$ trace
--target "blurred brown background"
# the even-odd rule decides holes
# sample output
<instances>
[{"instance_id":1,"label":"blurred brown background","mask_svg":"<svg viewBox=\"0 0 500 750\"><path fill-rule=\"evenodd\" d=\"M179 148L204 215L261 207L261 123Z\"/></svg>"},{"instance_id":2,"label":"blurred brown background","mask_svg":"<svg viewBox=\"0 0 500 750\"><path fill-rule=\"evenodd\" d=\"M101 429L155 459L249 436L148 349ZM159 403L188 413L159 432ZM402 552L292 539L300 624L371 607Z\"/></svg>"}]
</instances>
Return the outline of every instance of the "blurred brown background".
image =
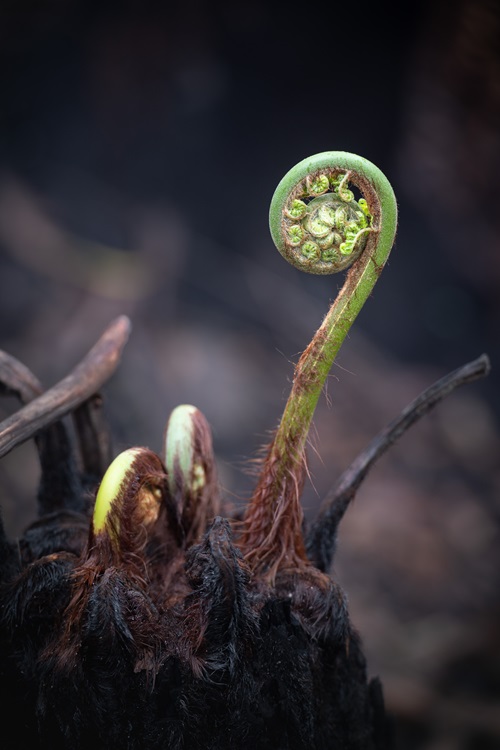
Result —
<instances>
[{"instance_id":1,"label":"blurred brown background","mask_svg":"<svg viewBox=\"0 0 500 750\"><path fill-rule=\"evenodd\" d=\"M500 748L499 400L498 335L500 320L500 13L497 1L385 5L275 10L266 3L169 3L56 1L50 2L3 2L0 9L0 347L24 361L48 387L68 373L117 314L129 314L134 327L119 370L103 391L117 451L134 443L160 450L166 416L179 402L195 403L212 424L221 480L228 500L244 504L253 484L246 467L279 420L296 361L342 282L336 278L306 277L286 265L272 246L267 227L268 204L278 180L299 160L320 150L351 150L375 162L392 181L400 206L397 242L384 273L343 348L317 413L311 456L312 482L303 493L309 519L338 475L377 432L434 379L487 351L494 369L488 379L459 390L399 442L371 473L342 524L335 574L348 593L352 616L364 639L371 673L380 673L396 726L398 749L459 750ZM0 463L0 501L8 530L15 536L33 516L38 467L34 446L27 443ZM3 400L0 416L13 413L15 401Z\"/></svg>"}]
</instances>

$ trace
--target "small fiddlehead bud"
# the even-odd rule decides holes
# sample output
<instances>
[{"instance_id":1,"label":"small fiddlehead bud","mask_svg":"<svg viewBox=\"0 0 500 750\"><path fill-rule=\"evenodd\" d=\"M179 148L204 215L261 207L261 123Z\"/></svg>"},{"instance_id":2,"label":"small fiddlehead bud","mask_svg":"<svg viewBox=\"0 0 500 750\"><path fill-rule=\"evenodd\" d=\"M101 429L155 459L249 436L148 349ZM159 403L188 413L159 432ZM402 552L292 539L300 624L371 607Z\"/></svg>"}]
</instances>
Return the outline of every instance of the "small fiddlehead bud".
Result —
<instances>
[{"instance_id":1,"label":"small fiddlehead bud","mask_svg":"<svg viewBox=\"0 0 500 750\"><path fill-rule=\"evenodd\" d=\"M49 649L48 660L56 671L77 668L78 655L92 651L97 660L118 658L118 651L138 660L134 668L139 669L140 653L150 648L141 630L145 625L148 629L156 616L149 595L152 585L151 575L157 550L164 550L173 558L180 546L179 524L175 517L175 510L169 508L165 468L159 457L147 447L133 447L122 452L113 460L105 473L97 492L88 543L71 575L72 595L62 617L61 632ZM83 658L80 667L92 669L90 660Z\"/></svg>"},{"instance_id":2,"label":"small fiddlehead bud","mask_svg":"<svg viewBox=\"0 0 500 750\"><path fill-rule=\"evenodd\" d=\"M161 460L155 453L146 448L134 447L124 451L115 458L106 471L98 490L95 503L92 524L92 535L98 541L103 537L120 557L127 554L128 549L137 552L137 547L144 546L148 536L148 531L156 525L165 502L167 476Z\"/></svg>"},{"instance_id":3,"label":"small fiddlehead bud","mask_svg":"<svg viewBox=\"0 0 500 750\"><path fill-rule=\"evenodd\" d=\"M207 525L218 513L220 504L215 460L210 427L202 412L192 405L182 404L172 411L166 426L164 443L165 461L168 477L168 484L170 495L174 502L183 528L187 545L198 541L206 531Z\"/></svg>"},{"instance_id":4,"label":"small fiddlehead bud","mask_svg":"<svg viewBox=\"0 0 500 750\"><path fill-rule=\"evenodd\" d=\"M343 286L320 327L297 364L292 389L279 426L266 456L260 478L246 513L241 545L250 564L256 569L269 572L271 579L281 568L296 569L308 564L302 534L303 515L299 500L305 472L305 450L309 428L318 399L339 349L355 319L372 290L391 251L397 224L397 205L392 187L382 172L367 159L344 152L324 152L305 159L288 172L278 185L271 202L270 215L270 231L278 250L292 264L302 270L317 274L329 274L350 267ZM362 194L356 201L354 190Z\"/></svg>"}]
</instances>

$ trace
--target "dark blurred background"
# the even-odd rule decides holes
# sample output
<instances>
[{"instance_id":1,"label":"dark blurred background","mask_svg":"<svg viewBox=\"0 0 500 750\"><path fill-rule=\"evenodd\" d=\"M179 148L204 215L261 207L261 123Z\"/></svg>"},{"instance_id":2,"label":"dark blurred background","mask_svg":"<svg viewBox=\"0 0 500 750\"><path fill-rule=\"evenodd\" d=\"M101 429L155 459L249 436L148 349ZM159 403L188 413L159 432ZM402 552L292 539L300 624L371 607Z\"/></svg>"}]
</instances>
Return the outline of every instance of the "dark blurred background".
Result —
<instances>
[{"instance_id":1,"label":"dark blurred background","mask_svg":"<svg viewBox=\"0 0 500 750\"><path fill-rule=\"evenodd\" d=\"M287 396L295 362L321 320L343 279L306 276L286 264L272 246L267 227L268 204L278 180L300 159L322 150L351 150L375 162L391 180L400 204L399 232L390 261L343 348L317 412L311 452L312 481L303 494L308 519L338 475L377 432L434 379L487 351L493 368L489 378L460 389L402 439L370 474L343 523L334 573L349 596L352 617L364 639L370 672L380 674L395 723L398 748L480 750L500 747L499 400L500 254L500 15L498 3L489 0L400 4L308 6L279 9L262 2L163 2L3 1L0 13L0 347L22 360L48 387L68 373L118 314L128 314L134 326L119 369L103 391L116 449L140 443L159 451L169 410L184 401L196 404L211 422L225 496L236 505L244 503L254 482L247 468L278 421ZM39 463L31 442L11 453L0 463L0 501L9 533L17 535L34 515ZM14 412L16 403L5 399L0 416Z\"/></svg>"}]
</instances>

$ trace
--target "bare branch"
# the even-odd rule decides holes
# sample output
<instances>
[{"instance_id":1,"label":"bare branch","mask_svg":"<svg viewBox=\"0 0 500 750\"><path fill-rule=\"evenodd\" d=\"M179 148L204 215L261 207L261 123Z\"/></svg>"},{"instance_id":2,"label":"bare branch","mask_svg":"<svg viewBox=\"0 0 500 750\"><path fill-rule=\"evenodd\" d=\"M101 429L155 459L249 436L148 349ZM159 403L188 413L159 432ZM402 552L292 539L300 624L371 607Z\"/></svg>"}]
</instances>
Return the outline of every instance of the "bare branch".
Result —
<instances>
[{"instance_id":1,"label":"bare branch","mask_svg":"<svg viewBox=\"0 0 500 750\"><path fill-rule=\"evenodd\" d=\"M478 358L449 373L425 390L403 410L401 414L397 417L371 441L365 450L356 458L342 475L323 501L317 517L308 534L307 545L309 556L318 568L325 571L330 568L334 553L338 526L357 490L373 465L411 426L435 407L440 402L458 387L472 382L488 375L491 369L488 356L484 354Z\"/></svg>"},{"instance_id":2,"label":"bare branch","mask_svg":"<svg viewBox=\"0 0 500 750\"><path fill-rule=\"evenodd\" d=\"M37 495L39 516L65 506L79 510L82 496L81 482L75 468L71 443L63 421L55 421L34 436L38 451L41 469L41 475ZM0 394L15 395L25 406L43 393L43 386L35 375L23 364L11 355L0 350Z\"/></svg>"},{"instance_id":3,"label":"bare branch","mask_svg":"<svg viewBox=\"0 0 500 750\"><path fill-rule=\"evenodd\" d=\"M119 362L123 348L129 337L131 325L128 317L120 316L110 325L87 355L68 376L14 414L0 423L0 457L9 453L12 449L34 436L42 429L65 416L97 392L114 372Z\"/></svg>"},{"instance_id":4,"label":"bare branch","mask_svg":"<svg viewBox=\"0 0 500 750\"><path fill-rule=\"evenodd\" d=\"M0 393L7 395L15 395L23 404L27 404L43 392L43 387L36 377L27 367L14 357L5 352L0 349Z\"/></svg>"}]
</instances>

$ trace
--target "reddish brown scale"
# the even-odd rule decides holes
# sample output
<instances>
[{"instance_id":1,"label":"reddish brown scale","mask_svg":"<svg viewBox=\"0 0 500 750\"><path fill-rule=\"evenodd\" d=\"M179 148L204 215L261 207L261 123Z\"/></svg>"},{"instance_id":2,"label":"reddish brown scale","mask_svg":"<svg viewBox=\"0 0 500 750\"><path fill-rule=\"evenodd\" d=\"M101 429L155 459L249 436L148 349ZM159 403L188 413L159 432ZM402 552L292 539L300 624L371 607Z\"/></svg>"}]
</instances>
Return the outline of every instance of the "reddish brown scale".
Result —
<instances>
[{"instance_id":1,"label":"reddish brown scale","mask_svg":"<svg viewBox=\"0 0 500 750\"><path fill-rule=\"evenodd\" d=\"M238 549L232 542L230 523L221 517L216 517L201 542L186 553L186 572L191 590L185 601L183 625L183 651L196 678L227 675L224 679L233 678L249 656L257 630L258 615L255 610L259 608L255 596L255 581L251 582L251 572Z\"/></svg>"},{"instance_id":2,"label":"reddish brown scale","mask_svg":"<svg viewBox=\"0 0 500 750\"><path fill-rule=\"evenodd\" d=\"M301 504L301 496L307 469L307 460L303 444L303 431L301 423L297 423L295 431L285 436L284 447L279 446L275 437L268 450L258 482L245 516L245 524L240 541L244 553L252 568L260 572L267 570L271 582L280 569L302 570L310 565L307 557L303 535L303 512ZM296 366L293 384L294 397L299 399L302 392L315 376L315 371L309 365L309 361L317 361L321 356L327 333L321 330L301 356ZM314 352L314 360L310 359Z\"/></svg>"},{"instance_id":3,"label":"reddish brown scale","mask_svg":"<svg viewBox=\"0 0 500 750\"><path fill-rule=\"evenodd\" d=\"M157 455L145 447L138 454L124 478L108 512L104 529L96 534L92 523L89 532L88 543L72 576L73 596L62 618L65 624L63 635L55 650L59 663L69 665L76 656L79 646L79 638L92 591L98 581L112 570L123 571L131 590L146 592L154 587L155 570L161 569L157 575L160 579L165 571L169 571L169 561L177 556L182 542L182 535L176 514L167 493L166 476L163 464ZM134 620L130 626L141 633L141 623ZM161 580L155 584L161 588L169 583Z\"/></svg>"},{"instance_id":4,"label":"reddish brown scale","mask_svg":"<svg viewBox=\"0 0 500 750\"><path fill-rule=\"evenodd\" d=\"M280 457L273 442L269 450L259 482L253 495L245 519L245 524L239 543L247 561L255 572L266 572L269 580L273 580L279 569L302 570L308 563L302 531L303 514L300 499L305 477L305 456L297 457L285 476L277 476L276 469L281 466ZM277 503L269 503L270 496L275 496L277 483L281 484ZM287 456L296 455L295 446L286 447Z\"/></svg>"},{"instance_id":5,"label":"reddish brown scale","mask_svg":"<svg viewBox=\"0 0 500 750\"><path fill-rule=\"evenodd\" d=\"M328 335L325 330L320 328L317 333L302 354L296 366L293 383L294 394L299 397L303 391L318 382L320 375L315 366L311 367L310 362L318 363L324 356L323 351L326 340L327 341Z\"/></svg>"}]
</instances>

